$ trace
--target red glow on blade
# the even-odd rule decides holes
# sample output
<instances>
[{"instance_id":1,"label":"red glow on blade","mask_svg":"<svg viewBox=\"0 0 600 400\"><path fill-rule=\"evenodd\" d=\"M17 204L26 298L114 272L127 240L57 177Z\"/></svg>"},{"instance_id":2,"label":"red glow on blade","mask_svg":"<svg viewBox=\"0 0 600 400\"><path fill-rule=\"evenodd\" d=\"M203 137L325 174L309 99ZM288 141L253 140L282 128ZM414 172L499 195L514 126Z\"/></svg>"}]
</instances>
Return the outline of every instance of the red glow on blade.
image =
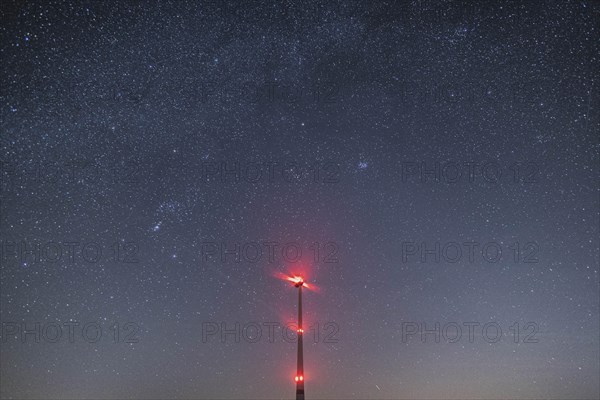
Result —
<instances>
[{"instance_id":1,"label":"red glow on blade","mask_svg":"<svg viewBox=\"0 0 600 400\"><path fill-rule=\"evenodd\" d=\"M310 285L305 282L306 276L298 274L288 275L278 271L273 274L276 278L293 283L295 285L300 284L298 283L302 282L302 287L303 287L309 290L318 292L319 288L315 285L311 283Z\"/></svg>"},{"instance_id":2,"label":"red glow on blade","mask_svg":"<svg viewBox=\"0 0 600 400\"><path fill-rule=\"evenodd\" d=\"M305 282L304 281L303 287L311 291L316 292L320 292L320 288L319 287L312 283L310 285Z\"/></svg>"},{"instance_id":3,"label":"red glow on blade","mask_svg":"<svg viewBox=\"0 0 600 400\"><path fill-rule=\"evenodd\" d=\"M292 276L286 276L286 280L287 280L295 284L296 285L302 284L303 287L308 287L308 286L304 281L304 277L296 275Z\"/></svg>"}]
</instances>

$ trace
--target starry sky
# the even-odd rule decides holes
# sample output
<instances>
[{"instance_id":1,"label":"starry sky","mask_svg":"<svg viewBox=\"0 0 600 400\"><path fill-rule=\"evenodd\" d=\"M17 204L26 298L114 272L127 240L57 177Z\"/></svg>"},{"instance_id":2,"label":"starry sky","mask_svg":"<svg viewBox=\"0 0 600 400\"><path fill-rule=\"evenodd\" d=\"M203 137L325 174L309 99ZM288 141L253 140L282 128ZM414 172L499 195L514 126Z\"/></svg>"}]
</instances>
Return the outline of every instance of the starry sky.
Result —
<instances>
[{"instance_id":1,"label":"starry sky","mask_svg":"<svg viewBox=\"0 0 600 400\"><path fill-rule=\"evenodd\" d=\"M36 1L2 0L0 30L0 176L0 318L1 322L0 393L1 398L144 399L293 399L296 349L294 340L282 340L283 327L295 320L297 292L281 275L303 274L318 290L304 292L306 398L335 399L590 399L600 397L599 302L599 2L586 0L537 2L453 1ZM263 326L259 340L248 330L236 333L235 327ZM266 324L278 324L273 340L266 339ZM214 326L235 333L207 335ZM462 337L452 341L456 327L462 327ZM472 339L465 326L476 323ZM486 336L481 326L493 323Z\"/></svg>"}]
</instances>

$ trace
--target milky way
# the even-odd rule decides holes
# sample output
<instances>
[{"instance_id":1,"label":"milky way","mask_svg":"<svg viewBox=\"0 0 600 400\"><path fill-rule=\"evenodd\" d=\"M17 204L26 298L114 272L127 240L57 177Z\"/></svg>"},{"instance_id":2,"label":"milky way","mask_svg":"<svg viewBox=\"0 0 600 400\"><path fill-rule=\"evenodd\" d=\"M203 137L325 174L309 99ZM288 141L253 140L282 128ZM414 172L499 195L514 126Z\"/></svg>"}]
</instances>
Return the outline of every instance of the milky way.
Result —
<instances>
[{"instance_id":1,"label":"milky way","mask_svg":"<svg viewBox=\"0 0 600 400\"><path fill-rule=\"evenodd\" d=\"M168 398L293 398L296 344L287 326L294 322L297 298L293 286L277 277L300 273L317 289L304 295L304 359L306 398L351 399L471 399L594 398L600 397L599 248L599 3L594 1L517 2L425 1L132 1L2 1L0 32L0 154L1 318L0 397L9 398L163 399Z\"/></svg>"}]
</instances>

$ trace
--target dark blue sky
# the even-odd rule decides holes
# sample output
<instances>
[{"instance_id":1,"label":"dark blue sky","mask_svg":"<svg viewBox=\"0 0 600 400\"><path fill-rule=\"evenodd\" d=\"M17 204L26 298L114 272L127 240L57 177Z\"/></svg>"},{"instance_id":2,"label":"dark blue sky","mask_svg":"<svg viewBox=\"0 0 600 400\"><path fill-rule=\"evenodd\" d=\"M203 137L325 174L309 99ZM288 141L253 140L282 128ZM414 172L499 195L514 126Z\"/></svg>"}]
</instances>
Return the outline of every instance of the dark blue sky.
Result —
<instances>
[{"instance_id":1,"label":"dark blue sky","mask_svg":"<svg viewBox=\"0 0 600 400\"><path fill-rule=\"evenodd\" d=\"M587 1L513 2L421 1L351 2L236 1L3 2L0 28L1 239L0 298L1 335L0 394L3 398L184 399L293 398L296 347L281 328L295 320L296 291L277 274L303 273L320 289L305 294L305 383L307 398L346 399L591 399L600 396L599 307L599 142L598 138L599 2ZM269 324L275 324L273 341L267 336Z\"/></svg>"}]
</instances>

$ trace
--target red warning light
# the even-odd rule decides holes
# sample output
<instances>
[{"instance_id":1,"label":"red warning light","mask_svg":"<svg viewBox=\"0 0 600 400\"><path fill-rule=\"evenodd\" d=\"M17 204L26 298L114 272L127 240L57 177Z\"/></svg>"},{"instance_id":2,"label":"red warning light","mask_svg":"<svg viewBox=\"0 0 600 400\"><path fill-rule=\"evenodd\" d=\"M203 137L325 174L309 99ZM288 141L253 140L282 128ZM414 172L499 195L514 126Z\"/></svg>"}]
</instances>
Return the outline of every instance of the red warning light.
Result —
<instances>
[{"instance_id":1,"label":"red warning light","mask_svg":"<svg viewBox=\"0 0 600 400\"><path fill-rule=\"evenodd\" d=\"M288 280L295 284L293 285L297 287L302 286L307 287L307 286L304 281L304 278L300 276L295 276L293 277L289 277Z\"/></svg>"},{"instance_id":2,"label":"red warning light","mask_svg":"<svg viewBox=\"0 0 600 400\"><path fill-rule=\"evenodd\" d=\"M318 292L319 288L315 284L311 283L309 286L306 281L304 276L300 275L292 274L294 275L288 275L281 272L274 272L274 276L282 280L291 282L294 286L298 288L300 287L305 288L312 291Z\"/></svg>"}]
</instances>

